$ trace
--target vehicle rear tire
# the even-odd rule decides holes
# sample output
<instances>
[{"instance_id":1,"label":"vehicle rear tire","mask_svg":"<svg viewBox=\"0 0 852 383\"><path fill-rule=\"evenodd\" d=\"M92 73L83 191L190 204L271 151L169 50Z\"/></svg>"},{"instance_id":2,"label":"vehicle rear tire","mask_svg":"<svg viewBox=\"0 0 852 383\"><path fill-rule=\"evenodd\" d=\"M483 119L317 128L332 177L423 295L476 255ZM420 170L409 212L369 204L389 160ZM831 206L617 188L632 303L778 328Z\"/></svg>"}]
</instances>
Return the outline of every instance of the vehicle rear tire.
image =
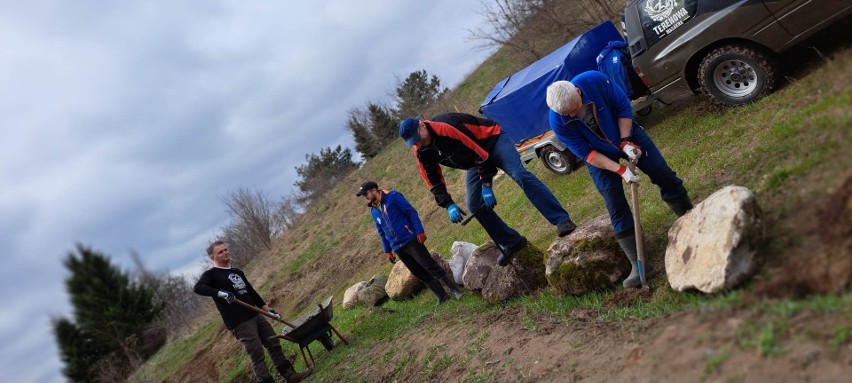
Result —
<instances>
[{"instance_id":1,"label":"vehicle rear tire","mask_svg":"<svg viewBox=\"0 0 852 383\"><path fill-rule=\"evenodd\" d=\"M778 66L772 56L757 48L745 45L736 44L723 46L712 51L703 59L699 67L699 81L703 91L713 102L728 106L736 106L749 103L766 94L774 88L778 72Z\"/></svg>"},{"instance_id":2,"label":"vehicle rear tire","mask_svg":"<svg viewBox=\"0 0 852 383\"><path fill-rule=\"evenodd\" d=\"M547 169L558 175L566 175L572 173L578 162L578 160L574 155L568 152L558 150L554 147L548 145L541 149L539 156Z\"/></svg>"}]
</instances>

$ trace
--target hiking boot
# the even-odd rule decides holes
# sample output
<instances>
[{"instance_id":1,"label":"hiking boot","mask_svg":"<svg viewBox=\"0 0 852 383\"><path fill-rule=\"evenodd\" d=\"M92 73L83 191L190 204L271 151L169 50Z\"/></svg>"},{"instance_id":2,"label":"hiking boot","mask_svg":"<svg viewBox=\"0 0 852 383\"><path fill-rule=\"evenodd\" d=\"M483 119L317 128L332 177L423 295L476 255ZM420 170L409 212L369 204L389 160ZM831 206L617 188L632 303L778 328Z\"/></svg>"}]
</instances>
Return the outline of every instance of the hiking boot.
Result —
<instances>
[{"instance_id":1,"label":"hiking boot","mask_svg":"<svg viewBox=\"0 0 852 383\"><path fill-rule=\"evenodd\" d=\"M284 375L284 378L287 383L296 383L300 382L311 374L312 370L309 368L307 368L300 373L296 373L292 368L287 375Z\"/></svg>"},{"instance_id":2,"label":"hiking boot","mask_svg":"<svg viewBox=\"0 0 852 383\"><path fill-rule=\"evenodd\" d=\"M503 251L496 261L499 266L505 266L512 262L511 260L515 253L527 246L528 242L526 238L522 236L520 242L512 247Z\"/></svg>"},{"instance_id":3,"label":"hiking boot","mask_svg":"<svg viewBox=\"0 0 852 383\"><path fill-rule=\"evenodd\" d=\"M563 237L568 235L572 233L577 227L575 223L569 218L569 219L560 223L556 224L556 233L558 237Z\"/></svg>"}]
</instances>

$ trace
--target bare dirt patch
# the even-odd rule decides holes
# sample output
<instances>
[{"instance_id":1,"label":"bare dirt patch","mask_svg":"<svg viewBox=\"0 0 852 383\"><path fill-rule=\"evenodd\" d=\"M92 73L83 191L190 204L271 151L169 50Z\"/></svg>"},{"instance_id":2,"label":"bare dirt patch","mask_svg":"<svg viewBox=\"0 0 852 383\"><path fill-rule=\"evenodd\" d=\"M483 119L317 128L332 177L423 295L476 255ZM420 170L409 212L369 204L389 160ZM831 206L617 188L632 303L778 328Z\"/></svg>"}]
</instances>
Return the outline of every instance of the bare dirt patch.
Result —
<instances>
[{"instance_id":1,"label":"bare dirt patch","mask_svg":"<svg viewBox=\"0 0 852 383\"><path fill-rule=\"evenodd\" d=\"M652 298L652 294L650 290L641 288L636 288L630 289L619 290L604 302L603 305L605 308L609 308L621 306L627 306L634 303L645 302L649 302Z\"/></svg>"},{"instance_id":2,"label":"bare dirt patch","mask_svg":"<svg viewBox=\"0 0 852 383\"><path fill-rule=\"evenodd\" d=\"M815 209L799 209L791 220L797 226L793 230L801 233L800 241L794 243L787 251L786 261L767 265L770 277L758 282L753 290L754 295L761 297L789 297L800 298L815 294L828 294L848 291L852 285L852 172L836 190L820 201L814 201Z\"/></svg>"},{"instance_id":3,"label":"bare dirt patch","mask_svg":"<svg viewBox=\"0 0 852 383\"><path fill-rule=\"evenodd\" d=\"M357 376L368 381L429 382L456 382L467 381L510 382L639 381L842 381L852 373L852 347L847 343L838 348L830 345L833 327L852 318L808 312L799 313L778 325L764 313L753 309L700 309L655 319L618 322L602 322L591 316L543 317L535 319L532 327L520 309L507 309L493 315L483 316L471 321L460 319L424 323L413 331L372 350L364 358L371 360L381 360L389 350L400 350L384 363L374 363L357 372ZM777 337L768 354L763 356L756 340L767 326L777 326Z\"/></svg>"}]
</instances>

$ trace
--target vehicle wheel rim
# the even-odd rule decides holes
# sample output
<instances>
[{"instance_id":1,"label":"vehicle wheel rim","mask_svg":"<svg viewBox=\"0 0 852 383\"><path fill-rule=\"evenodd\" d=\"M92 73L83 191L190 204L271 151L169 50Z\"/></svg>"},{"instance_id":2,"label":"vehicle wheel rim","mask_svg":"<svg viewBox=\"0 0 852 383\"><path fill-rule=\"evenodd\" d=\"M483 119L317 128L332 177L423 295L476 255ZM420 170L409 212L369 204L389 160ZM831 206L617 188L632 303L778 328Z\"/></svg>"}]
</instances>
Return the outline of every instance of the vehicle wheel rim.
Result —
<instances>
[{"instance_id":1,"label":"vehicle wheel rim","mask_svg":"<svg viewBox=\"0 0 852 383\"><path fill-rule=\"evenodd\" d=\"M546 154L546 160L548 164L554 171L561 172L567 170L567 163L563 160L562 156L555 152L551 152Z\"/></svg>"},{"instance_id":2,"label":"vehicle wheel rim","mask_svg":"<svg viewBox=\"0 0 852 383\"><path fill-rule=\"evenodd\" d=\"M746 96L753 92L757 87L757 75L754 68L742 60L726 60L718 65L715 70L713 78L716 88L725 95L731 97L741 97Z\"/></svg>"}]
</instances>

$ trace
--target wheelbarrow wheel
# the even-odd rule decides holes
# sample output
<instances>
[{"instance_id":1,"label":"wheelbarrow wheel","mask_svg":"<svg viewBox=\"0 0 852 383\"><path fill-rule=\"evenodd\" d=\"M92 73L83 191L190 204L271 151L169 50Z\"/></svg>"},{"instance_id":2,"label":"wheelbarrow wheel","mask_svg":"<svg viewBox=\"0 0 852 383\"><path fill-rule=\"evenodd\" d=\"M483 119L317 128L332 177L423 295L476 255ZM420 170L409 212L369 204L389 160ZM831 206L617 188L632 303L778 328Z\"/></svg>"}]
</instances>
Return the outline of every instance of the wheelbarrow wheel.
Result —
<instances>
[{"instance_id":1,"label":"wheelbarrow wheel","mask_svg":"<svg viewBox=\"0 0 852 383\"><path fill-rule=\"evenodd\" d=\"M331 351L334 347L335 345L329 334L322 335L319 339L320 342L327 351Z\"/></svg>"}]
</instances>

